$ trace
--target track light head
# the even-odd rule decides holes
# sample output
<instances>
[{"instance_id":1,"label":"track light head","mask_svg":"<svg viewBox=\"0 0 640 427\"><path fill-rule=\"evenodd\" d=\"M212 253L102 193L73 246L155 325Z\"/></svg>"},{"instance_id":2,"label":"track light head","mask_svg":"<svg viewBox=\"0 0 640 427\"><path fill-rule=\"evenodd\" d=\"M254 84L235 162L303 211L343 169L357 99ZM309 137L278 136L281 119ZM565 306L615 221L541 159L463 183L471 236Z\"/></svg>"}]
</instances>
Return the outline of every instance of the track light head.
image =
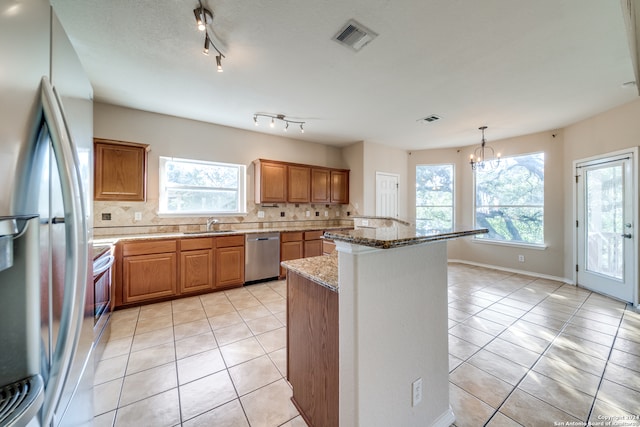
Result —
<instances>
[{"instance_id":1,"label":"track light head","mask_svg":"<svg viewBox=\"0 0 640 427\"><path fill-rule=\"evenodd\" d=\"M275 125L274 119L273 117L271 119L270 126L272 129Z\"/></svg>"},{"instance_id":2,"label":"track light head","mask_svg":"<svg viewBox=\"0 0 640 427\"><path fill-rule=\"evenodd\" d=\"M255 126L256 126L260 125L258 124L257 115L254 115L253 119L254 121Z\"/></svg>"},{"instance_id":3,"label":"track light head","mask_svg":"<svg viewBox=\"0 0 640 427\"><path fill-rule=\"evenodd\" d=\"M286 120L286 124L284 128L284 132L287 132L289 126L289 122L287 121Z\"/></svg>"},{"instance_id":4,"label":"track light head","mask_svg":"<svg viewBox=\"0 0 640 427\"><path fill-rule=\"evenodd\" d=\"M303 124L305 123L300 123L300 132L303 133L304 133L304 131Z\"/></svg>"},{"instance_id":5,"label":"track light head","mask_svg":"<svg viewBox=\"0 0 640 427\"><path fill-rule=\"evenodd\" d=\"M206 34L205 37L205 41L203 50L203 54L207 56L209 55L210 40L208 36L208 34Z\"/></svg>"},{"instance_id":6,"label":"track light head","mask_svg":"<svg viewBox=\"0 0 640 427\"><path fill-rule=\"evenodd\" d=\"M200 6L193 10L196 21L197 27L199 31L205 31L208 23L212 22L213 18L212 12L205 8L200 4Z\"/></svg>"},{"instance_id":7,"label":"track light head","mask_svg":"<svg viewBox=\"0 0 640 427\"><path fill-rule=\"evenodd\" d=\"M217 55L216 57L217 71L221 73L223 70L221 62L221 54Z\"/></svg>"}]
</instances>

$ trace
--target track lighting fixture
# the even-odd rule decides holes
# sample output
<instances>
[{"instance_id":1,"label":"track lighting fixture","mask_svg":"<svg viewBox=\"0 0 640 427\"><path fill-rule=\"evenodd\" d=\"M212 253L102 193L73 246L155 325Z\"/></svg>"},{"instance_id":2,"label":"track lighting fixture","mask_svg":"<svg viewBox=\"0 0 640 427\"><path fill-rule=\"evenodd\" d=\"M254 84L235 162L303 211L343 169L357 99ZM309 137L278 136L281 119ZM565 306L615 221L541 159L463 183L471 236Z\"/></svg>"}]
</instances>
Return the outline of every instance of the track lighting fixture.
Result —
<instances>
[{"instance_id":1,"label":"track lighting fixture","mask_svg":"<svg viewBox=\"0 0 640 427\"><path fill-rule=\"evenodd\" d=\"M217 46L212 38L215 34L212 32L210 36L207 26L213 23L213 13L208 9L203 6L201 0L198 1L199 6L194 9L193 11L198 29L205 32L204 47L202 53L208 57L211 46L217 52L216 59L216 68L218 72L223 72L222 62L222 58L226 58L225 56Z\"/></svg>"},{"instance_id":2,"label":"track lighting fixture","mask_svg":"<svg viewBox=\"0 0 640 427\"><path fill-rule=\"evenodd\" d=\"M492 168L499 166L501 154L498 152L496 156L494 149L486 144L485 136L484 133L488 126L483 126L479 128L482 132L481 146L476 148L473 154L470 155L470 164L473 170L478 169L476 168L484 169L487 165Z\"/></svg>"},{"instance_id":3,"label":"track lighting fixture","mask_svg":"<svg viewBox=\"0 0 640 427\"><path fill-rule=\"evenodd\" d=\"M283 131L287 133L290 123L298 124L300 128L300 132L304 134L304 127L303 127L306 122L302 121L298 121L289 119L283 114L259 113L255 113L253 117L254 123L258 127L259 125L258 117L263 117L270 118L269 126L274 129L276 121L275 120L283 121L285 124Z\"/></svg>"}]
</instances>

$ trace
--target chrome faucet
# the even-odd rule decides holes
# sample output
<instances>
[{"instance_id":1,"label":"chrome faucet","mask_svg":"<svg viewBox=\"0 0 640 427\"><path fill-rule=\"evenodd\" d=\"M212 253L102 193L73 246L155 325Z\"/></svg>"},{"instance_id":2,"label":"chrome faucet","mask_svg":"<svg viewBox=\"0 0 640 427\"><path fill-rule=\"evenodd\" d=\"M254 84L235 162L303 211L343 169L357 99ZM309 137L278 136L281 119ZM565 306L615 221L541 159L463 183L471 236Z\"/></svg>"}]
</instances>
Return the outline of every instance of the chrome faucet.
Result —
<instances>
[{"instance_id":1,"label":"chrome faucet","mask_svg":"<svg viewBox=\"0 0 640 427\"><path fill-rule=\"evenodd\" d=\"M211 231L211 226L217 223L218 223L219 220L212 217L210 217L207 219L206 226L206 231Z\"/></svg>"}]
</instances>

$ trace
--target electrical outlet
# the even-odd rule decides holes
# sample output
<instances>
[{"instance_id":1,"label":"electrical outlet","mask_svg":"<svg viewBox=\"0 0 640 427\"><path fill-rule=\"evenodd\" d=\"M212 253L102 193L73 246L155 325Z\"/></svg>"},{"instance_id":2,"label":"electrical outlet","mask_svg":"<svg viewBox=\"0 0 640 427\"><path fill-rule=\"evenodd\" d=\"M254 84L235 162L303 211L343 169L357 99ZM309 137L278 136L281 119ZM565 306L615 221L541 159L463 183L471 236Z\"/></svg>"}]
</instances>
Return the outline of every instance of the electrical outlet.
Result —
<instances>
[{"instance_id":1,"label":"electrical outlet","mask_svg":"<svg viewBox=\"0 0 640 427\"><path fill-rule=\"evenodd\" d=\"M339 217L340 215L340 211L336 211L336 217Z\"/></svg>"},{"instance_id":2,"label":"electrical outlet","mask_svg":"<svg viewBox=\"0 0 640 427\"><path fill-rule=\"evenodd\" d=\"M280 212L280 217L284 217L285 216L285 212L283 211Z\"/></svg>"},{"instance_id":3,"label":"electrical outlet","mask_svg":"<svg viewBox=\"0 0 640 427\"><path fill-rule=\"evenodd\" d=\"M369 225L369 221L367 219L363 219L362 222L362 226L366 226L365 227Z\"/></svg>"},{"instance_id":4,"label":"electrical outlet","mask_svg":"<svg viewBox=\"0 0 640 427\"><path fill-rule=\"evenodd\" d=\"M264 218L265 214L264 211L258 211L257 215L259 219L260 218Z\"/></svg>"},{"instance_id":5,"label":"electrical outlet","mask_svg":"<svg viewBox=\"0 0 640 427\"><path fill-rule=\"evenodd\" d=\"M317 211L315 211L315 216L318 217L319 216L319 212Z\"/></svg>"},{"instance_id":6,"label":"electrical outlet","mask_svg":"<svg viewBox=\"0 0 640 427\"><path fill-rule=\"evenodd\" d=\"M306 217L310 217L310 211L306 211L305 214Z\"/></svg>"},{"instance_id":7,"label":"electrical outlet","mask_svg":"<svg viewBox=\"0 0 640 427\"><path fill-rule=\"evenodd\" d=\"M111 213L102 213L101 216L102 220L105 221L110 221L111 219Z\"/></svg>"},{"instance_id":8,"label":"electrical outlet","mask_svg":"<svg viewBox=\"0 0 640 427\"><path fill-rule=\"evenodd\" d=\"M412 384L412 406L416 406L422 401L423 391L423 382L422 378L417 378Z\"/></svg>"},{"instance_id":9,"label":"electrical outlet","mask_svg":"<svg viewBox=\"0 0 640 427\"><path fill-rule=\"evenodd\" d=\"M324 211L324 215L326 218L329 214L328 211Z\"/></svg>"},{"instance_id":10,"label":"electrical outlet","mask_svg":"<svg viewBox=\"0 0 640 427\"><path fill-rule=\"evenodd\" d=\"M142 212L135 212L134 215L134 220L137 221L141 221L142 219Z\"/></svg>"},{"instance_id":11,"label":"electrical outlet","mask_svg":"<svg viewBox=\"0 0 640 427\"><path fill-rule=\"evenodd\" d=\"M518 255L518 261L522 263L526 262L525 261L525 256L523 255Z\"/></svg>"}]
</instances>

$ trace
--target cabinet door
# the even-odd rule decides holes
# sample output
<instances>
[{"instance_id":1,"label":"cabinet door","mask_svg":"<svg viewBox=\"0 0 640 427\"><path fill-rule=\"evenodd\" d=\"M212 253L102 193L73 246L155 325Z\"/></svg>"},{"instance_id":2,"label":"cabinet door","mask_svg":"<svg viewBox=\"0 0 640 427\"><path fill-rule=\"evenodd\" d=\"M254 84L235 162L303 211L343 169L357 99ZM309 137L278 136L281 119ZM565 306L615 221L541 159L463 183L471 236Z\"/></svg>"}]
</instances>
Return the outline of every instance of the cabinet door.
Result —
<instances>
[{"instance_id":1,"label":"cabinet door","mask_svg":"<svg viewBox=\"0 0 640 427\"><path fill-rule=\"evenodd\" d=\"M172 296L176 294L177 286L177 254L174 252L158 254L129 256L123 258L123 301L125 304L145 301L156 298Z\"/></svg>"},{"instance_id":2,"label":"cabinet door","mask_svg":"<svg viewBox=\"0 0 640 427\"><path fill-rule=\"evenodd\" d=\"M304 254L304 248L302 238L302 233L295 233L300 235L300 240L296 241L281 241L280 250L280 255L281 261L285 261L303 258ZM280 269L280 276L284 277L286 273L286 269L281 266ZM281 233L284 235L289 233Z\"/></svg>"},{"instance_id":3,"label":"cabinet door","mask_svg":"<svg viewBox=\"0 0 640 427\"><path fill-rule=\"evenodd\" d=\"M216 251L216 287L218 288L244 284L244 270L245 266L244 257L244 246L239 246L237 247L232 247L218 248Z\"/></svg>"},{"instance_id":4,"label":"cabinet door","mask_svg":"<svg viewBox=\"0 0 640 427\"><path fill-rule=\"evenodd\" d=\"M311 257L318 256L322 255L322 240L318 239L319 240L310 240L304 242L304 257Z\"/></svg>"},{"instance_id":5,"label":"cabinet door","mask_svg":"<svg viewBox=\"0 0 640 427\"><path fill-rule=\"evenodd\" d=\"M331 203L349 204L349 172L341 170L331 170Z\"/></svg>"},{"instance_id":6,"label":"cabinet door","mask_svg":"<svg viewBox=\"0 0 640 427\"><path fill-rule=\"evenodd\" d=\"M212 249L204 249L202 250L194 250L181 252L180 274L181 278L180 283L180 293L184 293L214 289L214 279L213 275L214 267L214 258Z\"/></svg>"},{"instance_id":7,"label":"cabinet door","mask_svg":"<svg viewBox=\"0 0 640 427\"><path fill-rule=\"evenodd\" d=\"M289 165L287 168L288 172L288 188L287 201L293 203L308 203L310 200L310 167Z\"/></svg>"},{"instance_id":8,"label":"cabinet door","mask_svg":"<svg viewBox=\"0 0 640 427\"><path fill-rule=\"evenodd\" d=\"M286 164L272 162L260 161L257 162L255 193L256 203L281 203L286 202L287 197L287 168Z\"/></svg>"},{"instance_id":9,"label":"cabinet door","mask_svg":"<svg viewBox=\"0 0 640 427\"><path fill-rule=\"evenodd\" d=\"M313 168L311 171L311 203L330 203L330 169L319 169Z\"/></svg>"},{"instance_id":10,"label":"cabinet door","mask_svg":"<svg viewBox=\"0 0 640 427\"><path fill-rule=\"evenodd\" d=\"M111 142L104 140L95 140L94 149L95 160L94 169L94 200L146 201L147 146L146 145Z\"/></svg>"}]
</instances>

